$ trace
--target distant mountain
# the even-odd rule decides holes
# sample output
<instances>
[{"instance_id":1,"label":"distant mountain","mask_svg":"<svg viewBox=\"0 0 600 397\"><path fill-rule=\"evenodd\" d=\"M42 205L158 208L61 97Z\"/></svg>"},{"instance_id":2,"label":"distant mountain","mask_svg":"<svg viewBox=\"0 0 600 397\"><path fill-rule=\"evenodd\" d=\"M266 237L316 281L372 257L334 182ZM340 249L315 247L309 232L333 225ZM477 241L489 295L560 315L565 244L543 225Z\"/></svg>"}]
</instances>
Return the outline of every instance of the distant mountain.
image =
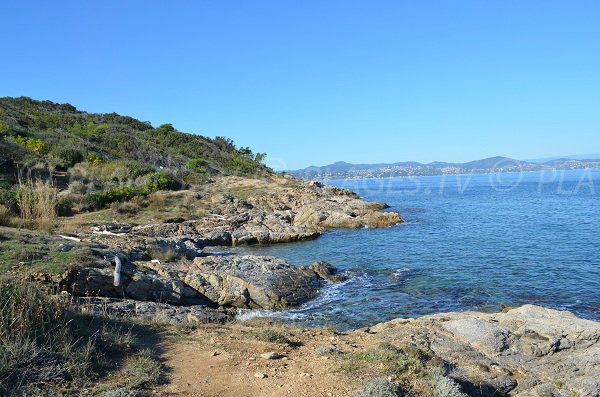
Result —
<instances>
[{"instance_id":1,"label":"distant mountain","mask_svg":"<svg viewBox=\"0 0 600 397\"><path fill-rule=\"evenodd\" d=\"M462 163L434 162L426 164L415 162L406 162L371 164L353 164L341 161L325 166L312 166L301 170L289 171L292 175L307 179L341 179L394 177L401 176L418 176L471 173L508 172L529 171L538 171L560 169L600 168L600 160L594 160L563 158L550 159L543 162L523 161L500 156Z\"/></svg>"},{"instance_id":2,"label":"distant mountain","mask_svg":"<svg viewBox=\"0 0 600 397\"><path fill-rule=\"evenodd\" d=\"M550 157L537 159L525 160L532 163L539 163L537 164L545 163L556 160L596 160L600 159L600 153L594 153L590 154L582 154L576 155L560 156Z\"/></svg>"}]
</instances>

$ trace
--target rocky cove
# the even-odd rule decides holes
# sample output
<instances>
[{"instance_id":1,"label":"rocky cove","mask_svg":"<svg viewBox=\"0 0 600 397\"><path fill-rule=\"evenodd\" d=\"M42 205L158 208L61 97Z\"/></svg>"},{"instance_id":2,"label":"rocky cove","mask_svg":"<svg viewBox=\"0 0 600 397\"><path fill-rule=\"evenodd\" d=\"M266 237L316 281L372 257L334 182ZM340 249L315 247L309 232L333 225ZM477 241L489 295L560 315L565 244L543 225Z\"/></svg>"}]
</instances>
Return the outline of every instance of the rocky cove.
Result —
<instances>
[{"instance_id":1,"label":"rocky cove","mask_svg":"<svg viewBox=\"0 0 600 397\"><path fill-rule=\"evenodd\" d=\"M43 238L43 244L58 251L73 253L81 263L62 274L35 273L31 277L40 283L53 286L71 297L73 302L81 311L114 316L138 318L173 324L228 324L235 316L236 309L283 309L301 304L316 297L323 286L343 280L333 265L322 261L295 267L281 259L270 256L212 254L202 251L209 247L290 242L314 238L332 228L391 227L403 221L399 213L385 212L386 204L361 201L352 191L278 175L267 181L230 177L219 178L205 191L192 193L196 199L205 203L209 213L196 219L163 219L159 222L136 225L114 222L97 223L73 232L61 231ZM471 396L600 396L600 325L596 322L579 319L568 313L532 306L525 306L502 313L450 313L411 319L399 319L339 335L348 351L359 351L367 345L393 344L414 347L424 354L439 359L448 369L449 376ZM20 239L32 241L39 237L33 232L24 232ZM116 263L121 263L118 286L114 281Z\"/></svg>"}]
</instances>

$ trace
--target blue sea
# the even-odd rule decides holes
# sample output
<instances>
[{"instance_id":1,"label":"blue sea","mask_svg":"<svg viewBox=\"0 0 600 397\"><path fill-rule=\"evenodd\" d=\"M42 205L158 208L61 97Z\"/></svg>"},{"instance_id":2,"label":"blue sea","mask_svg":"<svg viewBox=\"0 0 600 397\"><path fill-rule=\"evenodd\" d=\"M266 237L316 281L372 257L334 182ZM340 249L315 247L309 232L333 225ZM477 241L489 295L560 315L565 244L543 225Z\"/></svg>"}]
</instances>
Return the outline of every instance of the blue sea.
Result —
<instances>
[{"instance_id":1,"label":"blue sea","mask_svg":"<svg viewBox=\"0 0 600 397\"><path fill-rule=\"evenodd\" d=\"M242 313L242 318L260 315L276 317L305 326L335 326L340 329L356 328L399 317L410 317L442 312L471 310L498 311L502 304L513 306L530 303L573 312L584 318L600 320L600 170L572 170L523 173L509 173L328 181L324 183L351 189L366 200L387 202L391 211L399 211L406 222L394 227L382 229L332 230L315 240L297 243L239 248L234 250L260 255L274 255L299 265L325 259L350 277L347 282L325 286L317 299L297 308L280 312L256 311Z\"/></svg>"}]
</instances>

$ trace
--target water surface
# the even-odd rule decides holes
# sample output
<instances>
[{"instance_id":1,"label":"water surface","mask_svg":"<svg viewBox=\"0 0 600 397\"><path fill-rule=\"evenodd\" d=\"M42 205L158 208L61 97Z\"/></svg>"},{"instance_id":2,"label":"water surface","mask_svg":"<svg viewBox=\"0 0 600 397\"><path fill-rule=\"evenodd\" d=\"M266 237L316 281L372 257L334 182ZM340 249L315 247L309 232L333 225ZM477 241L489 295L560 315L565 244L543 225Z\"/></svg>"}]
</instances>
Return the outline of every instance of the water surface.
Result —
<instances>
[{"instance_id":1,"label":"water surface","mask_svg":"<svg viewBox=\"0 0 600 397\"><path fill-rule=\"evenodd\" d=\"M346 283L325 286L319 298L298 308L282 312L254 312L249 315L272 315L307 326L335 325L342 329L363 326L397 317L422 315L446 311L497 310L501 304L516 305L530 303L571 311L585 318L600 320L600 170L466 175L402 178L326 181L330 184L351 189L367 200L386 202L393 210L401 213L407 223L385 229L334 230L313 241L236 249L253 254L278 256L299 265L325 259L350 276Z\"/></svg>"}]
</instances>

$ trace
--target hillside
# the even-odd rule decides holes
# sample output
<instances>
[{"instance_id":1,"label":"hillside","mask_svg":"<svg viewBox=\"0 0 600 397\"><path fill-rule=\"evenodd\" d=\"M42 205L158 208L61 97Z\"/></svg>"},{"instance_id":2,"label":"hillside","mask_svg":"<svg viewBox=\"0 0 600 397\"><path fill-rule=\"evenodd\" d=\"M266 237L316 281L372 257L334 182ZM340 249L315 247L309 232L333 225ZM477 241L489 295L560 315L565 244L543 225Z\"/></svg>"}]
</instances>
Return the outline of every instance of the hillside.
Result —
<instances>
[{"instance_id":1,"label":"hillside","mask_svg":"<svg viewBox=\"0 0 600 397\"><path fill-rule=\"evenodd\" d=\"M16 187L19 177L24 184L45 184L61 190L58 206L62 213L102 208L108 204L150 194L158 190L175 190L204 183L212 177L226 175L260 178L273 174L262 162L266 155L262 153L255 154L248 148L237 148L231 140L223 137L211 138L177 131L170 123L155 128L149 123L115 113L97 114L81 111L69 104L59 104L48 101L39 101L24 97L14 98L0 98L0 207L1 212L23 213L23 205L18 204L20 191Z\"/></svg>"},{"instance_id":2,"label":"hillside","mask_svg":"<svg viewBox=\"0 0 600 397\"><path fill-rule=\"evenodd\" d=\"M48 101L39 101L24 97L15 98L5 97L0 99L0 173L11 174L11 170L17 167L23 170L46 170L67 172L78 163L108 163L120 161L133 176L161 169L171 172L183 181L194 181L199 177L216 174L249 176L270 173L269 169L262 164L265 154L253 154L249 148L237 148L230 139L219 137L214 139L178 131L170 124L154 127L149 123L115 113L105 114L94 114L78 110L70 104L59 104Z\"/></svg>"}]
</instances>

